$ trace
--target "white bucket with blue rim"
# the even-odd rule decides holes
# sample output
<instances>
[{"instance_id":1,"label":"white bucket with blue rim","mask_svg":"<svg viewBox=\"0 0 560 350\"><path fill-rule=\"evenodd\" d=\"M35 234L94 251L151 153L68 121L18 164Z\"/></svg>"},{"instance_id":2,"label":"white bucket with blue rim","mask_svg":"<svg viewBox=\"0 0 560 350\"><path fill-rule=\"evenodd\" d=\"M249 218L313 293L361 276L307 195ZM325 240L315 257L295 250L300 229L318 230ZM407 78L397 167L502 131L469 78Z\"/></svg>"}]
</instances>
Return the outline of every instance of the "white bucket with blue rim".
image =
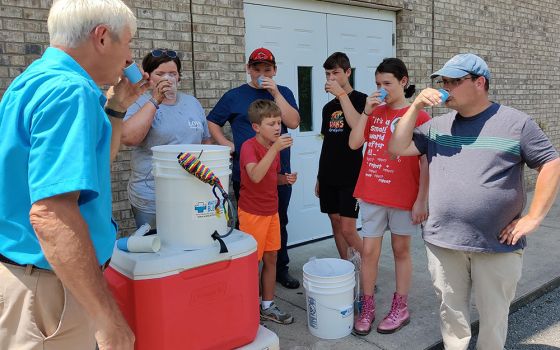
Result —
<instances>
[{"instance_id":1,"label":"white bucket with blue rim","mask_svg":"<svg viewBox=\"0 0 560 350\"><path fill-rule=\"evenodd\" d=\"M355 279L354 266L351 262L341 259L329 258L314 259L306 263L303 267L303 283L306 293L308 327L311 334L322 339L336 339L344 337L351 333L353 325L353 310Z\"/></svg>"}]
</instances>

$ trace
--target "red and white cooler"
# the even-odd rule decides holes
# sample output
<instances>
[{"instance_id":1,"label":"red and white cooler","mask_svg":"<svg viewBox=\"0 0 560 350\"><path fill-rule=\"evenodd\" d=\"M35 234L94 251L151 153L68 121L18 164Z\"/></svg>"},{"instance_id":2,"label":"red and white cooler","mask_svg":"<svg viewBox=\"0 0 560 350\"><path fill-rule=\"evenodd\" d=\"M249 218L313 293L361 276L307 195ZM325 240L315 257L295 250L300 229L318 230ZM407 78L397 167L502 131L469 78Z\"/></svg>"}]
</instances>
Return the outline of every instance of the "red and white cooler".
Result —
<instances>
[{"instance_id":1,"label":"red and white cooler","mask_svg":"<svg viewBox=\"0 0 560 350\"><path fill-rule=\"evenodd\" d=\"M128 253L115 248L110 265L105 272L105 277L124 315L136 336L136 350L168 350L185 349L194 350L233 349L250 343L255 339L259 325L258 284L258 266L255 240L250 236L235 230L225 240L229 253L219 253L220 248L218 244L200 250L186 251L172 248L164 245L158 253Z\"/></svg>"}]
</instances>

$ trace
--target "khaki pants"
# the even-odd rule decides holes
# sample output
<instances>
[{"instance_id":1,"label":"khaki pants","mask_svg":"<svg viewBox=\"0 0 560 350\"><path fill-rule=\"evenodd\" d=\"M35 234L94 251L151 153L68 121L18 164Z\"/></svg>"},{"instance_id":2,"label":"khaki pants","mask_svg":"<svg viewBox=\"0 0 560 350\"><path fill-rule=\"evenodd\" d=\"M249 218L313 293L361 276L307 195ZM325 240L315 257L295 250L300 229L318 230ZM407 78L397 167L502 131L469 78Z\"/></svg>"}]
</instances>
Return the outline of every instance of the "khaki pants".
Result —
<instances>
[{"instance_id":1,"label":"khaki pants","mask_svg":"<svg viewBox=\"0 0 560 350\"><path fill-rule=\"evenodd\" d=\"M54 273L45 270L22 267L4 263L0 263L0 349L37 350L55 350L95 349L94 327L82 308L68 291L64 289L61 283Z\"/></svg>"},{"instance_id":2,"label":"khaki pants","mask_svg":"<svg viewBox=\"0 0 560 350\"><path fill-rule=\"evenodd\" d=\"M477 350L494 350L503 349L506 340L508 321L509 307L514 297L517 284L521 276L523 251L519 250L511 253L484 253L468 252L442 248L426 243L429 268L435 290L440 303L440 311L441 331L445 348L451 350L458 350L467 349L471 338L470 305L471 289L473 290L475 301L479 315L479 334L477 344Z\"/></svg>"}]
</instances>

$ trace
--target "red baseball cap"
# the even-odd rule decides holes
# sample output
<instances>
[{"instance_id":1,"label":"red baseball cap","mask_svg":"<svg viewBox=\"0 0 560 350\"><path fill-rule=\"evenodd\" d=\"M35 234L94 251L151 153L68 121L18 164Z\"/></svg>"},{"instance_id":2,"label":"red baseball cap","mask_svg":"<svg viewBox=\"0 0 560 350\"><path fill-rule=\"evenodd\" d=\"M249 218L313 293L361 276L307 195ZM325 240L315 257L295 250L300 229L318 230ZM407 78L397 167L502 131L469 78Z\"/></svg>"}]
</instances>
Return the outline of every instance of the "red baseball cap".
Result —
<instances>
[{"instance_id":1,"label":"red baseball cap","mask_svg":"<svg viewBox=\"0 0 560 350\"><path fill-rule=\"evenodd\" d=\"M275 66L276 65L275 58L271 51L265 48L260 47L254 50L249 57L248 63L249 65L257 63L267 63L271 64Z\"/></svg>"}]
</instances>

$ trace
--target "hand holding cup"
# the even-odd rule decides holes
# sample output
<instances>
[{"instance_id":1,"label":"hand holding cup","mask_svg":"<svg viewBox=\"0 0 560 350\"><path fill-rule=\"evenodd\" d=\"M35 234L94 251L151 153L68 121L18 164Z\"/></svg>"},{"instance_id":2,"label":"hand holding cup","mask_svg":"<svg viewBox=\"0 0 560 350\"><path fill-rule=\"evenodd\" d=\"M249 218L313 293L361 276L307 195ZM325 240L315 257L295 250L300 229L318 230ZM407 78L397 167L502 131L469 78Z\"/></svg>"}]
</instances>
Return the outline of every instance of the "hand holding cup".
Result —
<instances>
[{"instance_id":1,"label":"hand holding cup","mask_svg":"<svg viewBox=\"0 0 560 350\"><path fill-rule=\"evenodd\" d=\"M279 136L272 146L273 147L279 152L284 149L291 147L293 143L293 140L290 134L286 133Z\"/></svg>"},{"instance_id":2,"label":"hand holding cup","mask_svg":"<svg viewBox=\"0 0 560 350\"><path fill-rule=\"evenodd\" d=\"M278 89L276 82L270 77L263 76L259 76L259 78L257 78L258 87L262 89L266 89L267 90L274 96L279 92Z\"/></svg>"},{"instance_id":3,"label":"hand holding cup","mask_svg":"<svg viewBox=\"0 0 560 350\"><path fill-rule=\"evenodd\" d=\"M366 98L366 102L363 113L369 116L375 108L376 107L382 103L387 94L387 92L383 88L381 89L376 91ZM385 91L383 96L382 94L382 90Z\"/></svg>"},{"instance_id":4,"label":"hand holding cup","mask_svg":"<svg viewBox=\"0 0 560 350\"><path fill-rule=\"evenodd\" d=\"M336 80L328 80L325 84L325 90L326 92L338 97L338 96L345 93L344 89L340 86Z\"/></svg>"},{"instance_id":5,"label":"hand holding cup","mask_svg":"<svg viewBox=\"0 0 560 350\"><path fill-rule=\"evenodd\" d=\"M446 90L442 89L437 90L433 88L427 88L422 90L418 96L417 96L412 105L415 105L420 108L437 106L438 105L446 102L449 98L449 94Z\"/></svg>"},{"instance_id":6,"label":"hand holding cup","mask_svg":"<svg viewBox=\"0 0 560 350\"><path fill-rule=\"evenodd\" d=\"M152 97L159 103L162 103L168 93L173 90L171 82L165 79L163 79L158 82L157 83L153 89L152 93Z\"/></svg>"},{"instance_id":7,"label":"hand holding cup","mask_svg":"<svg viewBox=\"0 0 560 350\"><path fill-rule=\"evenodd\" d=\"M297 181L297 172L293 172L295 173L285 173L287 184L292 185Z\"/></svg>"}]
</instances>

